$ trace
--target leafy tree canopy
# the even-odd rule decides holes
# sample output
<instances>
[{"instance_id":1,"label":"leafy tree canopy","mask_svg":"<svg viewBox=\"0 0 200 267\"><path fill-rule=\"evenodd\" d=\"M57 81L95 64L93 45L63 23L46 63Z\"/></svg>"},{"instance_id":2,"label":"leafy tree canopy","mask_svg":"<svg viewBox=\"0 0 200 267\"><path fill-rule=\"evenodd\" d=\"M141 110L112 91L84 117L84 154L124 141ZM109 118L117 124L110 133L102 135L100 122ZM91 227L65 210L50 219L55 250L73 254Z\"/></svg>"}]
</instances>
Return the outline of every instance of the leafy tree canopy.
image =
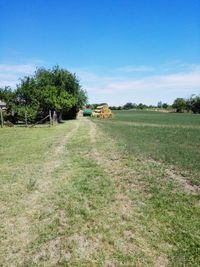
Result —
<instances>
[{"instance_id":1,"label":"leafy tree canopy","mask_svg":"<svg viewBox=\"0 0 200 267\"><path fill-rule=\"evenodd\" d=\"M56 66L51 69L39 68L33 76L28 76L21 79L20 83L15 91L11 93L10 89L5 89L8 91L4 92L2 89L0 92L0 96L5 95L2 97L5 101L9 98L9 94L12 95L10 103L9 108L15 111L15 116L19 119L26 112L29 120L33 121L41 118L45 116L49 113L49 110L56 113L59 119L61 113L65 114L72 113L70 117L75 118L78 110L86 103L87 99L87 95L85 91L81 88L79 81L75 75L66 70L59 67L60 66Z\"/></svg>"}]
</instances>

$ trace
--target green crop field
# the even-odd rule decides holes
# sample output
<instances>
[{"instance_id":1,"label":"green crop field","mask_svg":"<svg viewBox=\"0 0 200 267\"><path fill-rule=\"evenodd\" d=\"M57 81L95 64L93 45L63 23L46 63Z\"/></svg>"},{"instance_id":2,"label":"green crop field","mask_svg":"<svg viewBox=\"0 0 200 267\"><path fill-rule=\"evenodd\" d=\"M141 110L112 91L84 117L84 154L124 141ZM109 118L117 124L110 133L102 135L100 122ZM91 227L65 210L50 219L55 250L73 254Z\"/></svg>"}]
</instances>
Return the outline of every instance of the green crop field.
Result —
<instances>
[{"instance_id":1,"label":"green crop field","mask_svg":"<svg viewBox=\"0 0 200 267\"><path fill-rule=\"evenodd\" d=\"M106 130L113 137L125 144L128 151L138 157L144 157L168 164L172 167L179 171L182 175L187 177L190 182L195 184L200 185L200 115L188 114L165 113L149 111L115 111L113 120L104 120L98 121L98 124Z\"/></svg>"},{"instance_id":2,"label":"green crop field","mask_svg":"<svg viewBox=\"0 0 200 267\"><path fill-rule=\"evenodd\" d=\"M114 118L109 120L84 118L59 124L51 128L47 126L31 128L16 127L0 129L0 266L78 266L117 266L200 266L200 212L199 181L200 117L189 114L169 114L150 112L121 111L115 113Z\"/></svg>"}]
</instances>

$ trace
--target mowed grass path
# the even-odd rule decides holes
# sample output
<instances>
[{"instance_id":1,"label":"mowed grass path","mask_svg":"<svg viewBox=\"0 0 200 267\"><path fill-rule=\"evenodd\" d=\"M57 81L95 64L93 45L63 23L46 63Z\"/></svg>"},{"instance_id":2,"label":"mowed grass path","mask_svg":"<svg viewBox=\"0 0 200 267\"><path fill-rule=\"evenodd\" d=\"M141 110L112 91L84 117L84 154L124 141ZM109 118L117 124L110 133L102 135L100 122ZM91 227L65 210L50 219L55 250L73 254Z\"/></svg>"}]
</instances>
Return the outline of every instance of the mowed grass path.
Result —
<instances>
[{"instance_id":1,"label":"mowed grass path","mask_svg":"<svg viewBox=\"0 0 200 267\"><path fill-rule=\"evenodd\" d=\"M42 128L24 129L20 128L8 129L0 129L0 222L0 266L196 266L200 266L199 211L199 196L194 192L169 175L164 167L154 161L144 161L129 152L125 143L115 141L99 127L91 121L85 118L69 122L50 128Z\"/></svg>"}]
</instances>

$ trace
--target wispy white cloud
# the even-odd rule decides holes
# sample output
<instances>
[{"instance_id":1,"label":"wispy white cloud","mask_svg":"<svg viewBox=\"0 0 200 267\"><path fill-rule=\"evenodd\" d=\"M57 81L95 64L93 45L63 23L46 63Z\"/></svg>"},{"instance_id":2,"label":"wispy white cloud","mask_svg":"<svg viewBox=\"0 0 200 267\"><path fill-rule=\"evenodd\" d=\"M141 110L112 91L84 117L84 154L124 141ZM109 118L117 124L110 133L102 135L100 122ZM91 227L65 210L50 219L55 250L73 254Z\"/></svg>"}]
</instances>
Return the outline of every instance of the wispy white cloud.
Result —
<instances>
[{"instance_id":1,"label":"wispy white cloud","mask_svg":"<svg viewBox=\"0 0 200 267\"><path fill-rule=\"evenodd\" d=\"M158 75L136 79L128 79L124 78L124 81L119 82L119 81L112 83L108 84L108 88L114 90L122 91L127 90L136 90L141 89L156 90L169 89L167 90L174 89L186 89L184 88L190 89L188 90L199 88L200 90L200 70L196 70L198 71L192 71L188 73L182 73L163 75Z\"/></svg>"},{"instance_id":2,"label":"wispy white cloud","mask_svg":"<svg viewBox=\"0 0 200 267\"><path fill-rule=\"evenodd\" d=\"M127 89L146 89L153 90L151 89L174 88L193 88L200 87L200 68L195 68L197 69L186 72L182 72L176 73L146 76L141 77L137 78L131 78L126 76L126 75L118 77L119 76L105 76L99 75L95 73L89 72L79 72L78 75L83 83L92 84L96 86L100 84L100 87L105 86L104 92L108 89L112 89L113 93L115 91L121 90L123 91Z\"/></svg>"},{"instance_id":3,"label":"wispy white cloud","mask_svg":"<svg viewBox=\"0 0 200 267\"><path fill-rule=\"evenodd\" d=\"M35 66L31 64L26 64L16 65L12 65L0 64L0 72L5 73L5 72L20 73L25 73L23 74L31 73L35 70Z\"/></svg>"},{"instance_id":4,"label":"wispy white cloud","mask_svg":"<svg viewBox=\"0 0 200 267\"><path fill-rule=\"evenodd\" d=\"M152 66L122 66L124 67L117 68L116 71L127 73L142 72L152 72L156 70L156 68Z\"/></svg>"},{"instance_id":5,"label":"wispy white cloud","mask_svg":"<svg viewBox=\"0 0 200 267\"><path fill-rule=\"evenodd\" d=\"M0 64L0 87L7 86L15 87L19 80L19 78L24 77L22 76L33 74L36 69L36 65L32 63L28 64Z\"/></svg>"},{"instance_id":6,"label":"wispy white cloud","mask_svg":"<svg viewBox=\"0 0 200 267\"><path fill-rule=\"evenodd\" d=\"M77 71L76 72L76 73L82 80L91 82L95 82L99 81L99 77L100 78L96 73L86 70L79 70Z\"/></svg>"},{"instance_id":7,"label":"wispy white cloud","mask_svg":"<svg viewBox=\"0 0 200 267\"><path fill-rule=\"evenodd\" d=\"M146 74L142 76L137 76L131 77L125 73L121 73L119 77L116 73L110 76L104 75L99 75L93 72L89 72L79 73L78 74L82 83L84 87L88 92L89 96L91 96L91 101L94 101L94 98L103 100L110 99L111 103L120 103L120 101L131 101L130 97L137 99L147 99L147 102L152 103L156 103L159 99L163 99L166 101L171 102L174 98L179 96L186 97L194 93L200 93L200 65L188 65L190 64L180 67L179 71L171 69L170 73L161 73L157 72L152 75Z\"/></svg>"}]
</instances>

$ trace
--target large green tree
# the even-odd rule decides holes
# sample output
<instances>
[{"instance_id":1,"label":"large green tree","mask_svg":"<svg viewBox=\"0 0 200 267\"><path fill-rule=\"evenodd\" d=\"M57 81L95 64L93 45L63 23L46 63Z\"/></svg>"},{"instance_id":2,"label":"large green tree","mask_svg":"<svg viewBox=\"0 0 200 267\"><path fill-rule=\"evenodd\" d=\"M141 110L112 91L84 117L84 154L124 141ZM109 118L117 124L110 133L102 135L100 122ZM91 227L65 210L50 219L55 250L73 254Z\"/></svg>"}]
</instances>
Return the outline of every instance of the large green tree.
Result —
<instances>
[{"instance_id":1,"label":"large green tree","mask_svg":"<svg viewBox=\"0 0 200 267\"><path fill-rule=\"evenodd\" d=\"M60 121L62 113L69 118L75 118L78 111L87 101L87 95L85 91L81 88L79 81L75 75L64 69L63 69L56 66L51 69L39 68L33 76L28 76L21 79L20 83L14 93L14 98L12 104L12 108L15 112L15 116L19 119L24 116L25 112L27 114L28 120L33 121L38 120L44 117L49 114L49 110L56 115L58 121Z\"/></svg>"}]
</instances>

